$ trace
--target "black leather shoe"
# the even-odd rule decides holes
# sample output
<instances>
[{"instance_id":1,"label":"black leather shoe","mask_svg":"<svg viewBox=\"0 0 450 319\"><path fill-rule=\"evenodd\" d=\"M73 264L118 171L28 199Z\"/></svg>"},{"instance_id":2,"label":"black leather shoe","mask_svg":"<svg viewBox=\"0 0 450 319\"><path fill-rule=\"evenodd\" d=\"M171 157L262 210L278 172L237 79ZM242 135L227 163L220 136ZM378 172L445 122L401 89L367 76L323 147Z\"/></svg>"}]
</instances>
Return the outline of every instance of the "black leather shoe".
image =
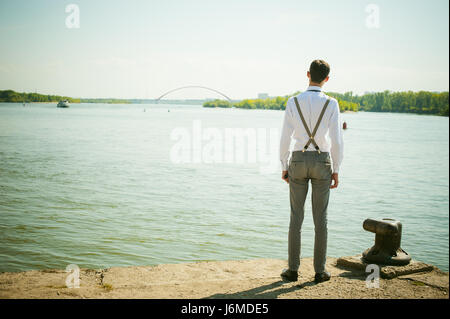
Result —
<instances>
[{"instance_id":1,"label":"black leather shoe","mask_svg":"<svg viewBox=\"0 0 450 319\"><path fill-rule=\"evenodd\" d=\"M281 276L284 280L291 281L297 281L298 277L298 273L297 271L293 271L289 269L284 269L282 273L281 272Z\"/></svg>"},{"instance_id":2,"label":"black leather shoe","mask_svg":"<svg viewBox=\"0 0 450 319\"><path fill-rule=\"evenodd\" d=\"M315 276L315 282L318 283L319 283L330 280L331 276L330 273L325 271L326 272L320 273L316 273Z\"/></svg>"}]
</instances>

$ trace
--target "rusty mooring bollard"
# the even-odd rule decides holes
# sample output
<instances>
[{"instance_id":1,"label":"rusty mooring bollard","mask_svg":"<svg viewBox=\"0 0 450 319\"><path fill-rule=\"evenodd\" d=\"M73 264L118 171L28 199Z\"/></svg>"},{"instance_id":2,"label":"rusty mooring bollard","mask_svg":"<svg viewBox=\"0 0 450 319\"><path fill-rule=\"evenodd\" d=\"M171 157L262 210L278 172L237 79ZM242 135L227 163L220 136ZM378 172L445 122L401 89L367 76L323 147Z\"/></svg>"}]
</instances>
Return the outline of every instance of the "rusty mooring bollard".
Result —
<instances>
[{"instance_id":1,"label":"rusty mooring bollard","mask_svg":"<svg viewBox=\"0 0 450 319\"><path fill-rule=\"evenodd\" d=\"M411 259L410 255L403 250L400 246L401 240L402 224L398 221L391 219L385 218L380 221L371 219L366 219L363 224L363 228L368 231L375 233L375 244L373 247L366 250L362 253L363 259L366 263L371 263L389 265L407 265Z\"/></svg>"}]
</instances>

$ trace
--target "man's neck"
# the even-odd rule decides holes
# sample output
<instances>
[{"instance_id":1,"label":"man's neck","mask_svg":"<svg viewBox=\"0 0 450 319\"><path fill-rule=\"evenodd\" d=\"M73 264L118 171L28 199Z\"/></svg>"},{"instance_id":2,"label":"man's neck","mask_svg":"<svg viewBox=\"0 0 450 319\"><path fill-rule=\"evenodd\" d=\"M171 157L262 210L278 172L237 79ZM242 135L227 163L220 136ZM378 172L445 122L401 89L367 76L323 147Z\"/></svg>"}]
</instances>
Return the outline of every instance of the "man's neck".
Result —
<instances>
[{"instance_id":1,"label":"man's neck","mask_svg":"<svg viewBox=\"0 0 450 319\"><path fill-rule=\"evenodd\" d=\"M309 86L314 86L321 87L322 89L323 83L318 83L310 81L309 84Z\"/></svg>"}]
</instances>

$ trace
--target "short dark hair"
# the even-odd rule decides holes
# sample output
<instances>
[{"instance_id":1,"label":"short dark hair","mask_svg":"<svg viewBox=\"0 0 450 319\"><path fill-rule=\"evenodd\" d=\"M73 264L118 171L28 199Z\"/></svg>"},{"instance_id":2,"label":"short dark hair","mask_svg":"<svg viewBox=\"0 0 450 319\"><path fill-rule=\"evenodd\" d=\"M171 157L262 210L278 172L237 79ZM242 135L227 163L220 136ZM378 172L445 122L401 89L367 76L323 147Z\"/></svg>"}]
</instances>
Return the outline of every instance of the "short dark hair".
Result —
<instances>
[{"instance_id":1,"label":"short dark hair","mask_svg":"<svg viewBox=\"0 0 450 319\"><path fill-rule=\"evenodd\" d=\"M330 67L328 63L322 60L315 60L311 63L310 68L310 70L309 70L312 82L320 83L328 76L330 71Z\"/></svg>"}]
</instances>

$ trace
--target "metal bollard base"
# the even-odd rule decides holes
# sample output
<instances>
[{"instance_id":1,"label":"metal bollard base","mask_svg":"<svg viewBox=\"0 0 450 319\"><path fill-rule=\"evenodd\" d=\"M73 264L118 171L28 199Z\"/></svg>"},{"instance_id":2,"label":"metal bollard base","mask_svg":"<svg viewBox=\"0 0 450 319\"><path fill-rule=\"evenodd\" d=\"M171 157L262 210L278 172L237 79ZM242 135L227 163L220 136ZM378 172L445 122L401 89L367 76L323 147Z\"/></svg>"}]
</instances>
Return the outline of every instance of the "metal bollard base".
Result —
<instances>
[{"instance_id":1,"label":"metal bollard base","mask_svg":"<svg viewBox=\"0 0 450 319\"><path fill-rule=\"evenodd\" d=\"M377 264L399 266L407 265L411 260L411 256L400 247L402 231L402 223L393 219L385 218L380 221L371 219L366 219L363 224L363 228L368 231L376 234L375 239L375 245L362 253L363 262Z\"/></svg>"}]
</instances>

